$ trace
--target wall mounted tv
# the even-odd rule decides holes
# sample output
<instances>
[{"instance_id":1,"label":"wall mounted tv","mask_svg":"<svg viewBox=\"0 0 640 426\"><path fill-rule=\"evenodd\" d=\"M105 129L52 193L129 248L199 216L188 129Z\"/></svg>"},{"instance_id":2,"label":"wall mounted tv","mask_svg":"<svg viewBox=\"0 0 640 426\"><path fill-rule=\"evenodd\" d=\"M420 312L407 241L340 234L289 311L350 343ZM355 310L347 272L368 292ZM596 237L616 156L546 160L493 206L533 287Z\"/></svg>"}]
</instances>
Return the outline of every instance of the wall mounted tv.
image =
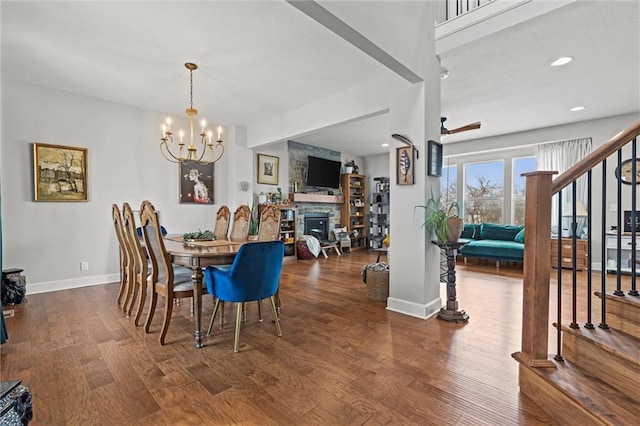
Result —
<instances>
[{"instance_id":1,"label":"wall mounted tv","mask_svg":"<svg viewBox=\"0 0 640 426\"><path fill-rule=\"evenodd\" d=\"M310 186L332 188L336 189L339 188L341 171L341 162L312 156L308 156L307 180L305 185Z\"/></svg>"}]
</instances>

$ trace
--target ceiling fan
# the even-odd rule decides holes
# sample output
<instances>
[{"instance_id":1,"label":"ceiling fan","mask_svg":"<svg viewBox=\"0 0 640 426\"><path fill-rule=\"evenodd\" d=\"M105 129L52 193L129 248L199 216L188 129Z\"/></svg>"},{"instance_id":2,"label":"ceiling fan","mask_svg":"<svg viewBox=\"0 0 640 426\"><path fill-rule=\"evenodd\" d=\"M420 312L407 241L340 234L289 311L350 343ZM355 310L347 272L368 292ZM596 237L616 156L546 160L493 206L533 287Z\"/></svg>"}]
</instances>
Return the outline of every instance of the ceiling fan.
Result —
<instances>
[{"instance_id":1,"label":"ceiling fan","mask_svg":"<svg viewBox=\"0 0 640 426\"><path fill-rule=\"evenodd\" d=\"M441 117L441 127L440 131L441 135L448 135L457 133L470 130L478 129L482 126L480 121L472 123L453 129L447 129L444 125L444 123L447 119L447 117Z\"/></svg>"}]
</instances>

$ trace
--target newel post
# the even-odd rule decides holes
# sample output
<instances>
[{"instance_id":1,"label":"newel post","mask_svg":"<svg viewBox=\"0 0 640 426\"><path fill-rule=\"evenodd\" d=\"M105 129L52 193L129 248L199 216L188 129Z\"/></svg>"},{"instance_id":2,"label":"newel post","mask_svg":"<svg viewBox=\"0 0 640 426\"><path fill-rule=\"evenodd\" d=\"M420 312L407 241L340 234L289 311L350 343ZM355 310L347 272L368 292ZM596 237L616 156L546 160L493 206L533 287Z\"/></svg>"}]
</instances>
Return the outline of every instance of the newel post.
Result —
<instances>
[{"instance_id":1,"label":"newel post","mask_svg":"<svg viewBox=\"0 0 640 426\"><path fill-rule=\"evenodd\" d=\"M523 308L522 343L521 352L513 355L522 362L532 367L550 367L554 365L548 358L549 300L549 285L551 264L550 255L551 204L552 198L552 176L558 172L551 171L538 171L522 174L526 179L525 224L526 233L524 253L523 280Z\"/></svg>"}]
</instances>

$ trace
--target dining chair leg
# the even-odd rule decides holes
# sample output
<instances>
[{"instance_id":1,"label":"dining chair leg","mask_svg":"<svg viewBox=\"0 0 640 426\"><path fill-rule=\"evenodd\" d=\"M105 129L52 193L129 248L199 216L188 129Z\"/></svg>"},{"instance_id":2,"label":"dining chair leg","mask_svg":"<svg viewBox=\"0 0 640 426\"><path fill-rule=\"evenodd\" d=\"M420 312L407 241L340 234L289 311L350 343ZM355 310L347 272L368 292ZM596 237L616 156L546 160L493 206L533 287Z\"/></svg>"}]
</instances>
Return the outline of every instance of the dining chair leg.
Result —
<instances>
[{"instance_id":1,"label":"dining chair leg","mask_svg":"<svg viewBox=\"0 0 640 426\"><path fill-rule=\"evenodd\" d=\"M275 299L272 295L270 298L272 313L276 327L278 337L282 337L282 334L280 326L280 321L277 313Z\"/></svg>"},{"instance_id":2,"label":"dining chair leg","mask_svg":"<svg viewBox=\"0 0 640 426\"><path fill-rule=\"evenodd\" d=\"M221 302L220 315L220 328L221 330L224 329L225 319L225 303L223 302Z\"/></svg>"},{"instance_id":3,"label":"dining chair leg","mask_svg":"<svg viewBox=\"0 0 640 426\"><path fill-rule=\"evenodd\" d=\"M118 305L121 305L123 303L123 299L126 292L126 272L125 267L122 261L120 263L120 287L118 295L117 300ZM122 259L123 254L122 253L122 249L120 253L120 258Z\"/></svg>"},{"instance_id":4,"label":"dining chair leg","mask_svg":"<svg viewBox=\"0 0 640 426\"><path fill-rule=\"evenodd\" d=\"M127 271L125 281L125 292L124 301L122 305L122 309L126 316L128 316L128 307L131 302L132 288L132 284L130 275Z\"/></svg>"},{"instance_id":5,"label":"dining chair leg","mask_svg":"<svg viewBox=\"0 0 640 426\"><path fill-rule=\"evenodd\" d=\"M246 322L247 318L246 309L247 309L246 304L243 304L243 312L242 321L245 322Z\"/></svg>"},{"instance_id":6,"label":"dining chair leg","mask_svg":"<svg viewBox=\"0 0 640 426\"><path fill-rule=\"evenodd\" d=\"M194 298L192 297L190 298L191 304L191 316L194 317L195 315L195 309Z\"/></svg>"},{"instance_id":7,"label":"dining chair leg","mask_svg":"<svg viewBox=\"0 0 640 426\"><path fill-rule=\"evenodd\" d=\"M239 348L239 340L241 323L243 307L244 307L244 303L239 301L237 309L236 326L235 333L234 348L234 352L237 353Z\"/></svg>"},{"instance_id":8,"label":"dining chair leg","mask_svg":"<svg viewBox=\"0 0 640 426\"><path fill-rule=\"evenodd\" d=\"M168 329L171 318L173 307L173 300L169 300L169 298L165 296L165 308L163 325L160 337L160 344L163 345L165 344L165 339Z\"/></svg>"},{"instance_id":9,"label":"dining chair leg","mask_svg":"<svg viewBox=\"0 0 640 426\"><path fill-rule=\"evenodd\" d=\"M214 323L215 317L219 308L220 303L220 299L214 297L215 302L214 304L214 308L209 327L207 332L207 336L209 336L211 335L211 331Z\"/></svg>"},{"instance_id":10,"label":"dining chair leg","mask_svg":"<svg viewBox=\"0 0 640 426\"><path fill-rule=\"evenodd\" d=\"M137 311L134 320L134 325L137 326L139 325L139 321L143 311L144 306L146 302L147 293L147 289L148 283L146 279L142 278L144 280L140 286L140 298Z\"/></svg>"},{"instance_id":11,"label":"dining chair leg","mask_svg":"<svg viewBox=\"0 0 640 426\"><path fill-rule=\"evenodd\" d=\"M258 313L259 321L261 322L263 321L262 316L262 300L258 300L257 303L258 309Z\"/></svg>"},{"instance_id":12,"label":"dining chair leg","mask_svg":"<svg viewBox=\"0 0 640 426\"><path fill-rule=\"evenodd\" d=\"M132 296L129 304L127 308L127 317L130 317L132 313L134 305L136 305L136 303L138 295L138 287L137 278L135 275L130 281L132 288L133 288L132 292Z\"/></svg>"},{"instance_id":13,"label":"dining chair leg","mask_svg":"<svg viewBox=\"0 0 640 426\"><path fill-rule=\"evenodd\" d=\"M145 333L149 333L150 326L154 315L157 303L157 294L155 290L154 286L152 283L151 294L151 301L149 310L147 320L144 327Z\"/></svg>"}]
</instances>

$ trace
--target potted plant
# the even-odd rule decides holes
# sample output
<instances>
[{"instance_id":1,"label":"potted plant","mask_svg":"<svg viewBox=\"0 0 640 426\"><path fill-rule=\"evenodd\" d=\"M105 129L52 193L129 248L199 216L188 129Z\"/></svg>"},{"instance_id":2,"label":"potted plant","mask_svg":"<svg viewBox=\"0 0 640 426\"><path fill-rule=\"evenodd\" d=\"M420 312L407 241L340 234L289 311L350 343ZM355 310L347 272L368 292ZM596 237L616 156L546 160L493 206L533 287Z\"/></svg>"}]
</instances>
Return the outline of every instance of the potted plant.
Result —
<instances>
[{"instance_id":1,"label":"potted plant","mask_svg":"<svg viewBox=\"0 0 640 426\"><path fill-rule=\"evenodd\" d=\"M425 210L425 216L424 225L427 229L435 234L438 244L444 244L457 241L462 233L463 227L463 222L459 215L459 207L458 203L454 201L450 202L443 202L440 198L436 199L432 193L431 197L424 206L416 206Z\"/></svg>"},{"instance_id":2,"label":"potted plant","mask_svg":"<svg viewBox=\"0 0 640 426\"><path fill-rule=\"evenodd\" d=\"M345 169L345 173L350 174L354 173L355 165L355 164L354 160L348 160L344 165Z\"/></svg>"},{"instance_id":3,"label":"potted plant","mask_svg":"<svg viewBox=\"0 0 640 426\"><path fill-rule=\"evenodd\" d=\"M257 239L259 224L259 220L255 205L255 203L253 203L251 208L251 212L249 230L249 240L255 240Z\"/></svg>"}]
</instances>

